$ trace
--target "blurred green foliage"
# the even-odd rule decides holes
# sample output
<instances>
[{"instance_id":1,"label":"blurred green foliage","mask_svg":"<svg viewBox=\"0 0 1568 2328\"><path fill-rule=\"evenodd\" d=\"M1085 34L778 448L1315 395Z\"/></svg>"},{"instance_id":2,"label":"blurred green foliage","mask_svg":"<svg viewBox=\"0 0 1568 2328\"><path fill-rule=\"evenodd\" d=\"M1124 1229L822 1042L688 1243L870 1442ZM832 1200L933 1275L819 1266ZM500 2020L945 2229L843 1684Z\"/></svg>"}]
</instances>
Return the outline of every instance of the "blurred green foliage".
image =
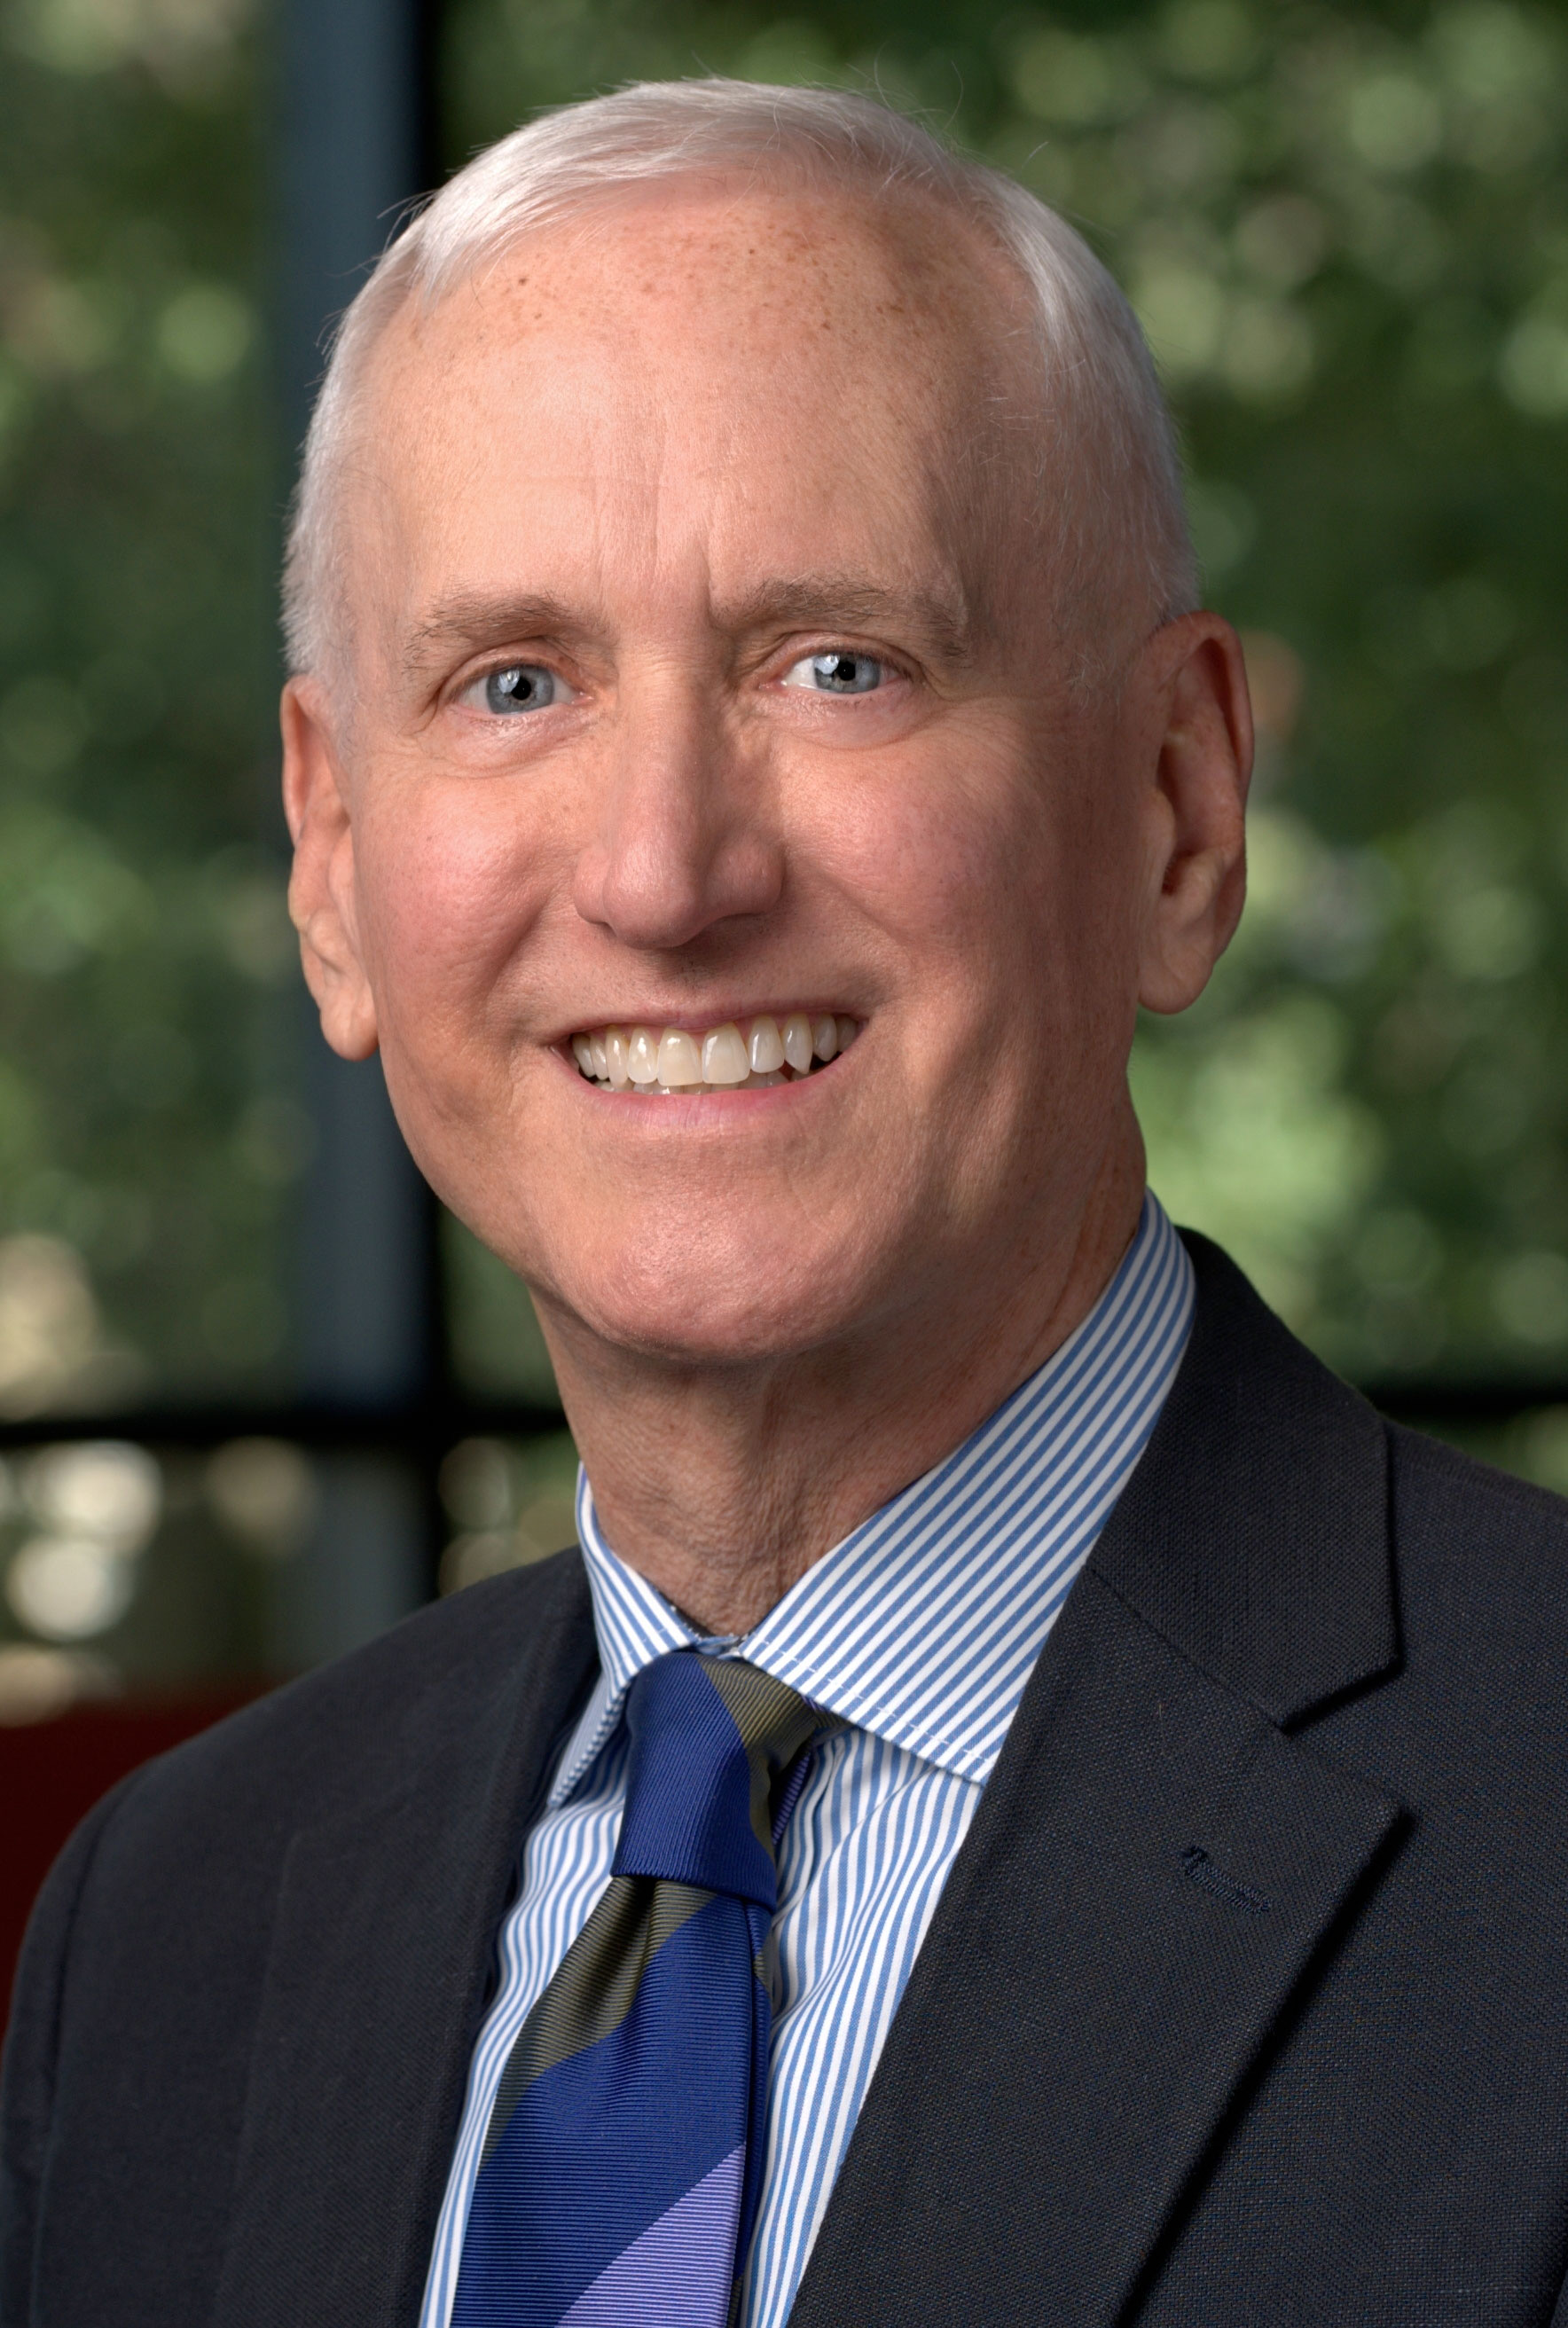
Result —
<instances>
[{"instance_id":1,"label":"blurred green foliage","mask_svg":"<svg viewBox=\"0 0 1568 2328\"><path fill-rule=\"evenodd\" d=\"M1248 920L1208 996L1187 1018L1147 1027L1135 1065L1155 1184L1177 1215L1223 1237L1290 1317L1338 1363L1367 1377L1563 1377L1568 1363L1568 32L1563 13L1498 0L1371 7L1214 0L1036 9L996 0L845 0L777 16L737 0L452 0L444 50L449 158L455 162L535 108L632 79L711 71L876 89L1011 171L1074 219L1129 290L1148 330L1185 429L1195 527L1213 601L1246 632L1263 730Z\"/></svg>"},{"instance_id":2,"label":"blurred green foliage","mask_svg":"<svg viewBox=\"0 0 1568 2328\"><path fill-rule=\"evenodd\" d=\"M286 1339L280 1215L310 1138L292 1095L286 990L296 975L276 860L265 850L271 586L267 508L273 449L258 329L261 150L255 53L232 0L4 0L0 7L0 1408L11 1413L158 1392L217 1394L271 1382Z\"/></svg>"},{"instance_id":3,"label":"blurred green foliage","mask_svg":"<svg viewBox=\"0 0 1568 2328\"><path fill-rule=\"evenodd\" d=\"M1017 173L1075 220L1132 293L1187 435L1194 521L1213 598L1246 632L1263 728L1249 917L1209 996L1188 1018L1148 1027L1135 1065L1155 1181L1177 1214L1221 1235L1318 1346L1362 1375L1568 1377L1568 17L1507 0L1353 8L1202 0L1031 10L993 0L859 0L781 17L734 0L450 0L441 66L448 163L542 106L634 77L715 70L873 88ZM295 972L269 833L273 444L262 340L261 71L241 0L0 0L0 1408L280 1386L286 1360L287 1205L311 1141L295 1097ZM451 1231L454 1346L474 1388L540 1392L540 1352L510 1280Z\"/></svg>"}]
</instances>

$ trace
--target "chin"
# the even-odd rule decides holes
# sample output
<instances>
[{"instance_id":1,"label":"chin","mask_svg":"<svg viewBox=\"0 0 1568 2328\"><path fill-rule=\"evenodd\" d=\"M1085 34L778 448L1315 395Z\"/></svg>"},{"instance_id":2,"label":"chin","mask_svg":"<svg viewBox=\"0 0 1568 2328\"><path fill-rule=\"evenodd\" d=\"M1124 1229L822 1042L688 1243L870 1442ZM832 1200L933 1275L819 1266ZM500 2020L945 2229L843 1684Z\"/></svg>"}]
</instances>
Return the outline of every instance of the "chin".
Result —
<instances>
[{"instance_id":1,"label":"chin","mask_svg":"<svg viewBox=\"0 0 1568 2328\"><path fill-rule=\"evenodd\" d=\"M662 1238L573 1240L559 1266L538 1273L521 1268L549 1303L559 1305L604 1344L683 1366L739 1365L796 1355L850 1334L876 1305L878 1282L883 1276L859 1241L814 1237L805 1250L782 1254L756 1223L718 1225L710 1218L703 1230L690 1225Z\"/></svg>"}]
</instances>

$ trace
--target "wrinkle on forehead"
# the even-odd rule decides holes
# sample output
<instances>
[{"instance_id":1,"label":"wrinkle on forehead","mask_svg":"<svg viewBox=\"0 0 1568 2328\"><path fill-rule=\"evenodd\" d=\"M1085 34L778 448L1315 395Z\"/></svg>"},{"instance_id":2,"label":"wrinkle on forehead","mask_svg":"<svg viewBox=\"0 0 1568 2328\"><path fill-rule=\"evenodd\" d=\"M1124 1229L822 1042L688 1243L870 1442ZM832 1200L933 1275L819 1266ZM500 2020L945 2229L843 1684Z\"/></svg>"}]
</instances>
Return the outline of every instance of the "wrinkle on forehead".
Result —
<instances>
[{"instance_id":1,"label":"wrinkle on forehead","mask_svg":"<svg viewBox=\"0 0 1568 2328\"><path fill-rule=\"evenodd\" d=\"M943 539L955 544L981 521L1019 512L1019 480L1037 452L1041 382L1037 330L1028 297L1010 260L944 206L925 202L905 189L895 201L852 194L769 207L757 233L731 243L732 288L746 296L758 328L776 324L784 345L809 342L821 354L866 376L879 390L894 390L898 416L912 439L923 438ZM700 268L704 249L694 231L690 256ZM997 544L986 541L983 563L992 563Z\"/></svg>"},{"instance_id":2,"label":"wrinkle on forehead","mask_svg":"<svg viewBox=\"0 0 1568 2328\"><path fill-rule=\"evenodd\" d=\"M552 338L602 352L606 390L636 409L638 451L649 458L667 419L645 363L667 341L672 311L704 361L690 391L706 433L698 472L677 469L671 490L680 493L698 473L721 474L752 423L759 392L795 405L833 394L887 462L891 491L916 485L948 587L977 623L991 628L1018 587L1038 499L1040 387L1038 346L1025 290L1006 258L944 209L903 196L897 202L728 180L695 187L683 182L623 192L572 221L535 231L427 311L412 303L390 325L367 374L357 467L393 499L404 474L426 460L433 380L440 383L442 426L459 441L465 375L486 358L539 360ZM617 480L586 465L575 481L597 512L614 505Z\"/></svg>"}]
</instances>

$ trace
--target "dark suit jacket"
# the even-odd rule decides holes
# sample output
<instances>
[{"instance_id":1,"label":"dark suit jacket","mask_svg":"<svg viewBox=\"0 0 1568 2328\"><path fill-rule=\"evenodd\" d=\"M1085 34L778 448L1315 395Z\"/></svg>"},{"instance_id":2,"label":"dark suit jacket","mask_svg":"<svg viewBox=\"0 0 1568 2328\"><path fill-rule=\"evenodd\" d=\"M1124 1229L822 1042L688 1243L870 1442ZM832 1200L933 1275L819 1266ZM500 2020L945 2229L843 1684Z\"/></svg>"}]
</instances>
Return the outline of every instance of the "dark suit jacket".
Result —
<instances>
[{"instance_id":1,"label":"dark suit jacket","mask_svg":"<svg viewBox=\"0 0 1568 2328\"><path fill-rule=\"evenodd\" d=\"M1045 1649L910 1981L793 2311L792 2328L1505 2328L1568 2316L1568 1507L1382 1422L1292 1341L1218 1253L1194 1239L1200 1292L1194 1338L1156 1434ZM50 1879L25 1952L5 2072L3 2328L413 2328L500 1920L556 1752L595 1670L589 1599L577 1553L467 1591L136 1774L85 1822Z\"/></svg>"}]
</instances>

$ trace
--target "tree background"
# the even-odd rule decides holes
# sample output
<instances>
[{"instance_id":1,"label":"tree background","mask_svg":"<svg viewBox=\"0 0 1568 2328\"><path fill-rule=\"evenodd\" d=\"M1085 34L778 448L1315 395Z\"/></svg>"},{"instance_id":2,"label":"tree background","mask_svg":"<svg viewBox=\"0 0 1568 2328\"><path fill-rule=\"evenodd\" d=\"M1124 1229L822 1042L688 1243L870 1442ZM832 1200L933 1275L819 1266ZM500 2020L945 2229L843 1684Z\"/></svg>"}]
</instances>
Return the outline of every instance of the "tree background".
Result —
<instances>
[{"instance_id":1,"label":"tree background","mask_svg":"<svg viewBox=\"0 0 1568 2328\"><path fill-rule=\"evenodd\" d=\"M102 1407L166 1391L201 1396L277 1378L289 1329L281 1202L310 1136L296 1098L285 1009L258 1007L294 976L266 797L275 783L265 721L270 442L264 340L263 154L257 36L228 5L8 0L0 13L0 1409L19 1414L71 1402Z\"/></svg>"},{"instance_id":2,"label":"tree background","mask_svg":"<svg viewBox=\"0 0 1568 2328\"><path fill-rule=\"evenodd\" d=\"M1076 222L1132 295L1179 413L1209 596L1245 633L1263 731L1248 917L1207 998L1185 1019L1146 1026L1134 1069L1156 1186L1174 1213L1222 1236L1295 1325L1338 1365L1372 1383L1508 1380L1542 1397L1568 1383L1568 962L1562 910L1568 871L1568 21L1560 8L1485 0L1373 7L1196 0L1131 8L859 0L779 15L732 0L450 0L440 31L440 122L449 166L538 108L633 78L711 70L873 89L1016 173ZM270 797L271 571L283 487L268 372L268 21L238 0L4 0L0 7L0 1407L287 1389L290 1362L290 1204L313 1138L297 1091L301 1028ZM538 1347L511 1288L455 1228L447 1238L458 1368L482 1390L537 1384Z\"/></svg>"},{"instance_id":3,"label":"tree background","mask_svg":"<svg viewBox=\"0 0 1568 2328\"><path fill-rule=\"evenodd\" d=\"M1244 631L1263 731L1248 911L1236 945L1197 1010L1143 1028L1134 1075L1156 1187L1176 1216L1221 1236L1297 1328L1352 1375L1370 1379L1563 1378L1568 1352L1568 964L1563 909L1568 855L1568 49L1562 14L1492 0L1375 9L1198 0L1128 9L859 0L779 17L743 5L636 5L636 0L457 0L446 23L446 132L454 162L537 107L631 78L711 70L877 90L1018 175L1074 220L1132 296L1178 409L1189 463L1191 510L1210 598Z\"/></svg>"}]
</instances>

